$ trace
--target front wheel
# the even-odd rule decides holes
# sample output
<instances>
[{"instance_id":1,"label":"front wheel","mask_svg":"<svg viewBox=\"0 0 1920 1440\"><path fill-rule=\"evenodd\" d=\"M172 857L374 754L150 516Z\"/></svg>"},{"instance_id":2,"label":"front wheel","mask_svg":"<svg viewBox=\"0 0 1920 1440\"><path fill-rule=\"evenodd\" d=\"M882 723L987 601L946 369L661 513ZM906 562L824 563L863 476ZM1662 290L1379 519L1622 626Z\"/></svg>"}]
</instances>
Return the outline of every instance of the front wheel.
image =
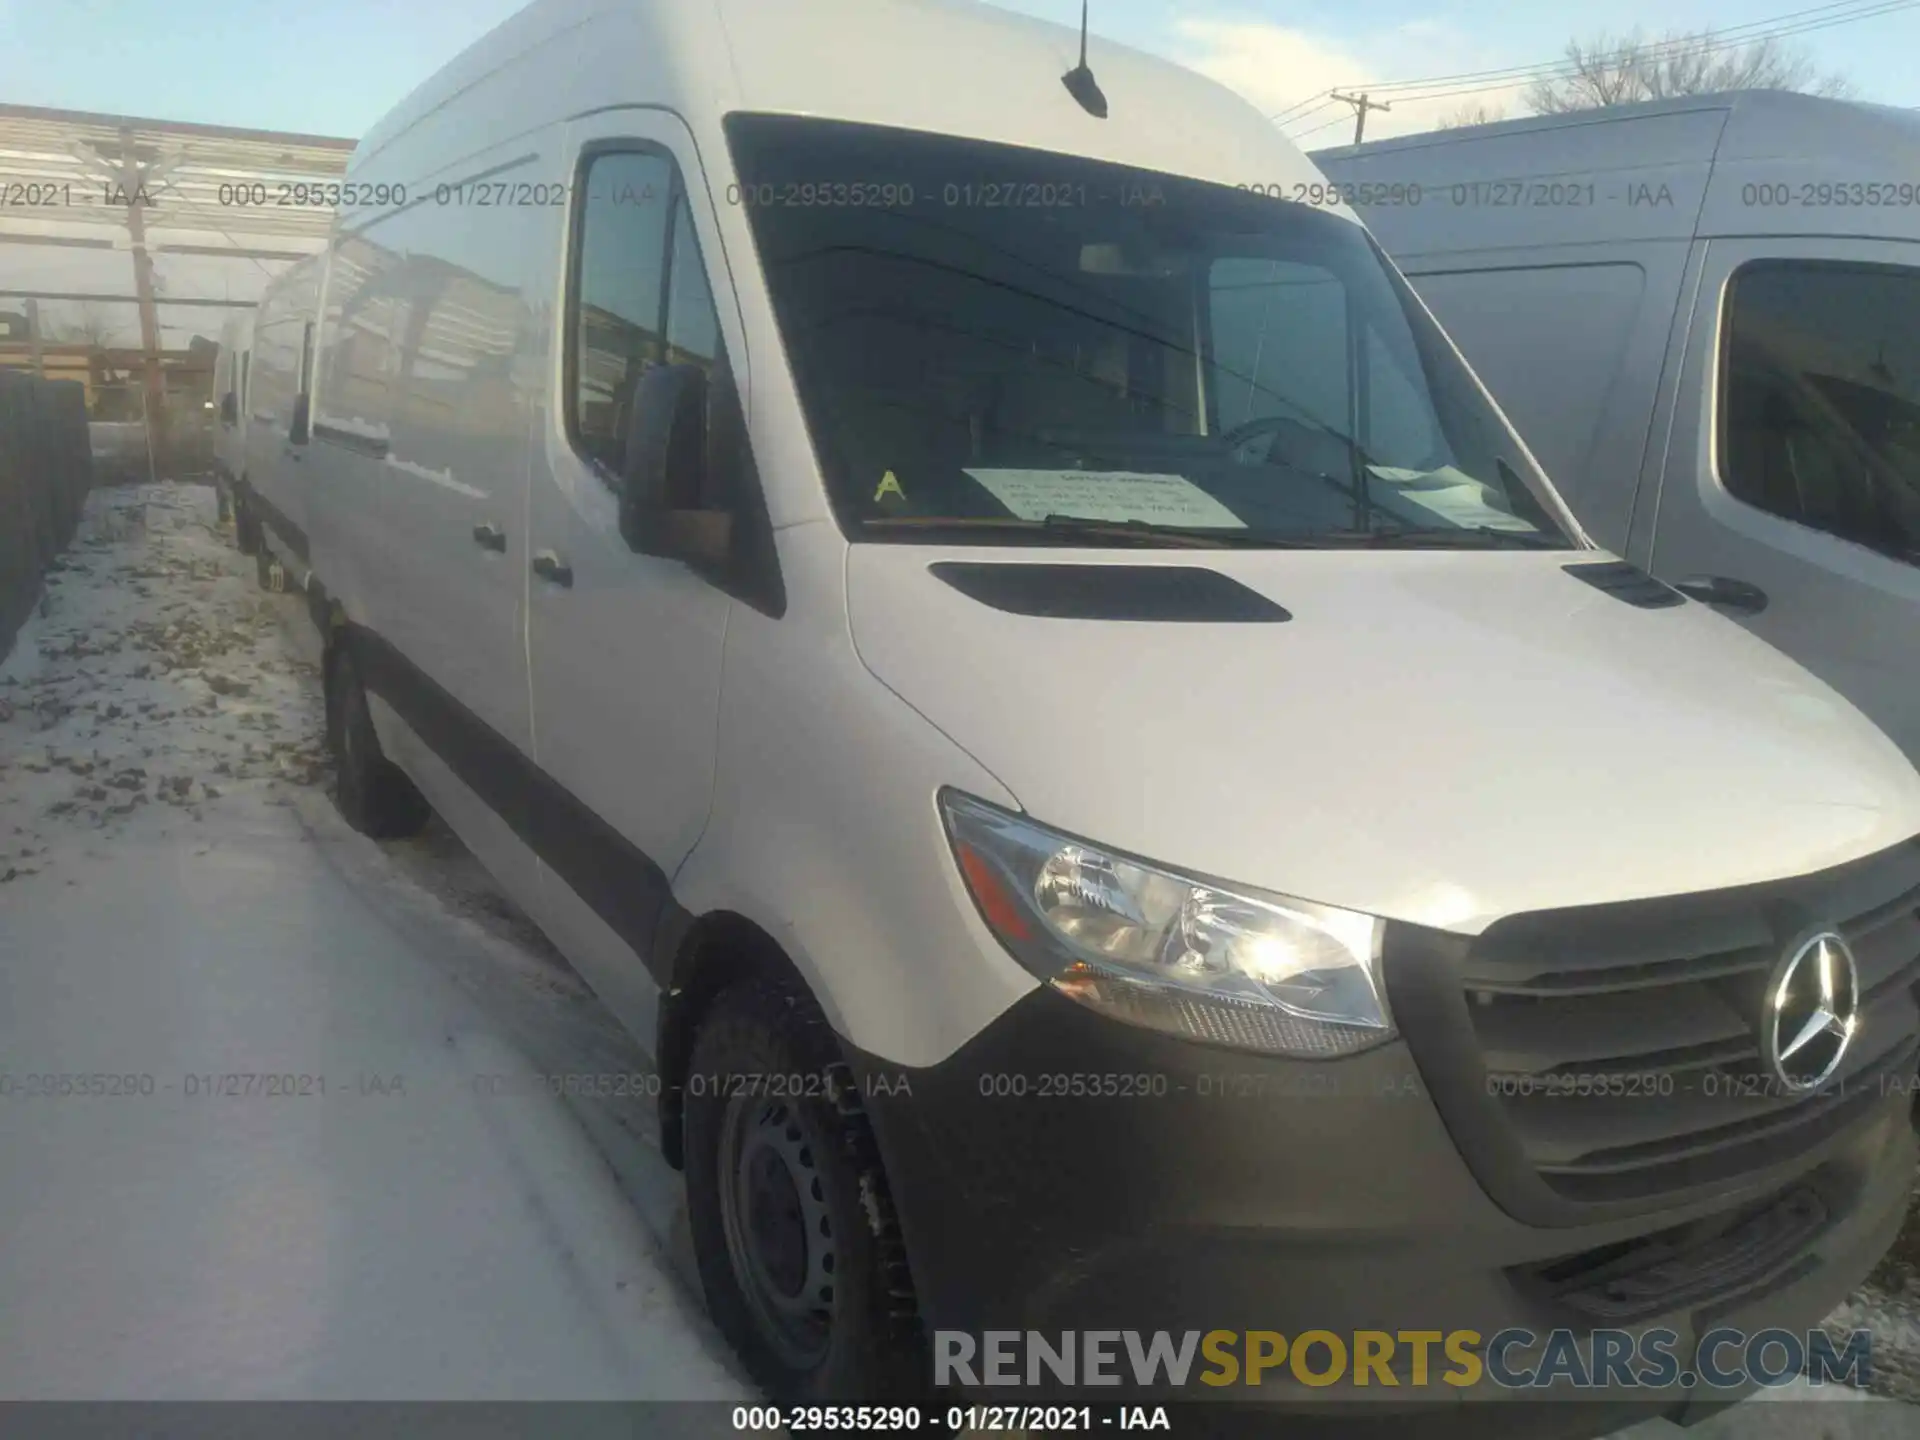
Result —
<instances>
[{"instance_id":1,"label":"front wheel","mask_svg":"<svg viewBox=\"0 0 1920 1440\"><path fill-rule=\"evenodd\" d=\"M829 1027L808 994L792 983L756 976L737 983L716 1000L697 1037L685 1090L686 1173L695 1253L710 1312L757 1382L780 1403L838 1402L913 1403L929 1397L928 1366L906 1259L880 1159L854 1083Z\"/></svg>"},{"instance_id":2,"label":"front wheel","mask_svg":"<svg viewBox=\"0 0 1920 1440\"><path fill-rule=\"evenodd\" d=\"M353 658L344 643L337 643L328 657L325 687L328 739L337 767L336 805L351 827L374 838L402 838L419 833L430 817L430 807L406 775L384 755L375 732L367 697Z\"/></svg>"}]
</instances>

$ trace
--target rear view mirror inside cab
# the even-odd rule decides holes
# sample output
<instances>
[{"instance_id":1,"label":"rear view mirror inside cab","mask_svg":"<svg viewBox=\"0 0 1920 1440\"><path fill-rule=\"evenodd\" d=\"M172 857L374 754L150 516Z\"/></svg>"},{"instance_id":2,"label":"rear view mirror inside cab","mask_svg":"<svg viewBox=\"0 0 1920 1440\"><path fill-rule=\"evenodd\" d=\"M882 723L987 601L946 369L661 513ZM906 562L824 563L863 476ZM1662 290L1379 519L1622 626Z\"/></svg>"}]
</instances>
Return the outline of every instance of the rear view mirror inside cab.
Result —
<instances>
[{"instance_id":1,"label":"rear view mirror inside cab","mask_svg":"<svg viewBox=\"0 0 1920 1440\"><path fill-rule=\"evenodd\" d=\"M1192 273L1194 269L1194 257L1188 252L1164 247L1150 242L1143 236L1131 236L1121 241L1085 243L1080 248L1079 269L1082 274L1124 277L1153 278L1174 278Z\"/></svg>"}]
</instances>

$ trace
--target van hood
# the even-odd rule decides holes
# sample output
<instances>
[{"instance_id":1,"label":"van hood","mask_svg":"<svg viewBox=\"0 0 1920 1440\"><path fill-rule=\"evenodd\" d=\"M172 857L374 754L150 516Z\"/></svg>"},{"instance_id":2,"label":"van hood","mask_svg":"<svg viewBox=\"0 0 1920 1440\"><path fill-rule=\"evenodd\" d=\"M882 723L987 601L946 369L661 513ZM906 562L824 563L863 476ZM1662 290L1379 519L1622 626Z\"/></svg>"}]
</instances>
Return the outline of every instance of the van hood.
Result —
<instances>
[{"instance_id":1,"label":"van hood","mask_svg":"<svg viewBox=\"0 0 1920 1440\"><path fill-rule=\"evenodd\" d=\"M1720 888L1813 872L1920 834L1920 777L1894 744L1830 687L1703 604L1642 609L1566 573L1564 566L1611 559L1600 552L1105 552L853 544L847 554L852 640L869 671L997 776L1036 821L1185 871L1468 934L1511 912ZM1196 566L1233 579L1291 614L1281 621L1074 619L1012 612L958 589L929 568L940 564Z\"/></svg>"}]
</instances>

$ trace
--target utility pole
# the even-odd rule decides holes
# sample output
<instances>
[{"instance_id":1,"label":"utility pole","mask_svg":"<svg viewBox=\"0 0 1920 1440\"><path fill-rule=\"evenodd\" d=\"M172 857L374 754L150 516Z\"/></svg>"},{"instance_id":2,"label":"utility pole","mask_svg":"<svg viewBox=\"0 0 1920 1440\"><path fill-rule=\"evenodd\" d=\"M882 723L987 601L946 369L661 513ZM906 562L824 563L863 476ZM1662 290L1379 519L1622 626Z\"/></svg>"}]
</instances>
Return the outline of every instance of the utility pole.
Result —
<instances>
[{"instance_id":1,"label":"utility pole","mask_svg":"<svg viewBox=\"0 0 1920 1440\"><path fill-rule=\"evenodd\" d=\"M151 469L164 461L167 455L166 419L159 355L160 335L154 298L153 271L144 222L145 184L150 171L137 160L131 128L120 128L121 154L120 178L127 209L126 221L132 254L142 345L143 415L148 442Z\"/></svg>"},{"instance_id":2,"label":"utility pole","mask_svg":"<svg viewBox=\"0 0 1920 1440\"><path fill-rule=\"evenodd\" d=\"M1368 109L1391 110L1390 104L1383 102L1372 102L1365 91L1356 96L1342 94L1338 92L1330 92L1331 98L1354 106L1356 118L1354 141L1356 145L1363 142L1365 119Z\"/></svg>"}]
</instances>

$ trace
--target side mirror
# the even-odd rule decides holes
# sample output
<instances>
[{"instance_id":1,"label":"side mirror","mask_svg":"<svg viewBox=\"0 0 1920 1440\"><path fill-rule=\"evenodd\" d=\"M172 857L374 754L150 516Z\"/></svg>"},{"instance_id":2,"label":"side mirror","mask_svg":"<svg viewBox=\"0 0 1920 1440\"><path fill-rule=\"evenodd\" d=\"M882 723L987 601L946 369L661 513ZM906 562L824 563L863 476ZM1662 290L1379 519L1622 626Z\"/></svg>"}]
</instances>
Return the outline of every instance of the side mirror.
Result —
<instances>
[{"instance_id":1,"label":"side mirror","mask_svg":"<svg viewBox=\"0 0 1920 1440\"><path fill-rule=\"evenodd\" d=\"M309 424L310 396L302 392L294 398L288 437L289 443L305 445L309 439Z\"/></svg>"},{"instance_id":2,"label":"side mirror","mask_svg":"<svg viewBox=\"0 0 1920 1440\"><path fill-rule=\"evenodd\" d=\"M634 390L619 500L619 520L622 536L635 552L679 559L708 570L726 567L733 555L733 516L724 504L715 503L708 451L708 405L710 389L705 369L691 364L658 365L645 373Z\"/></svg>"},{"instance_id":3,"label":"side mirror","mask_svg":"<svg viewBox=\"0 0 1920 1440\"><path fill-rule=\"evenodd\" d=\"M220 416L223 423L230 426L236 424L238 419L237 397L234 391L229 391L224 394L220 403Z\"/></svg>"}]
</instances>

